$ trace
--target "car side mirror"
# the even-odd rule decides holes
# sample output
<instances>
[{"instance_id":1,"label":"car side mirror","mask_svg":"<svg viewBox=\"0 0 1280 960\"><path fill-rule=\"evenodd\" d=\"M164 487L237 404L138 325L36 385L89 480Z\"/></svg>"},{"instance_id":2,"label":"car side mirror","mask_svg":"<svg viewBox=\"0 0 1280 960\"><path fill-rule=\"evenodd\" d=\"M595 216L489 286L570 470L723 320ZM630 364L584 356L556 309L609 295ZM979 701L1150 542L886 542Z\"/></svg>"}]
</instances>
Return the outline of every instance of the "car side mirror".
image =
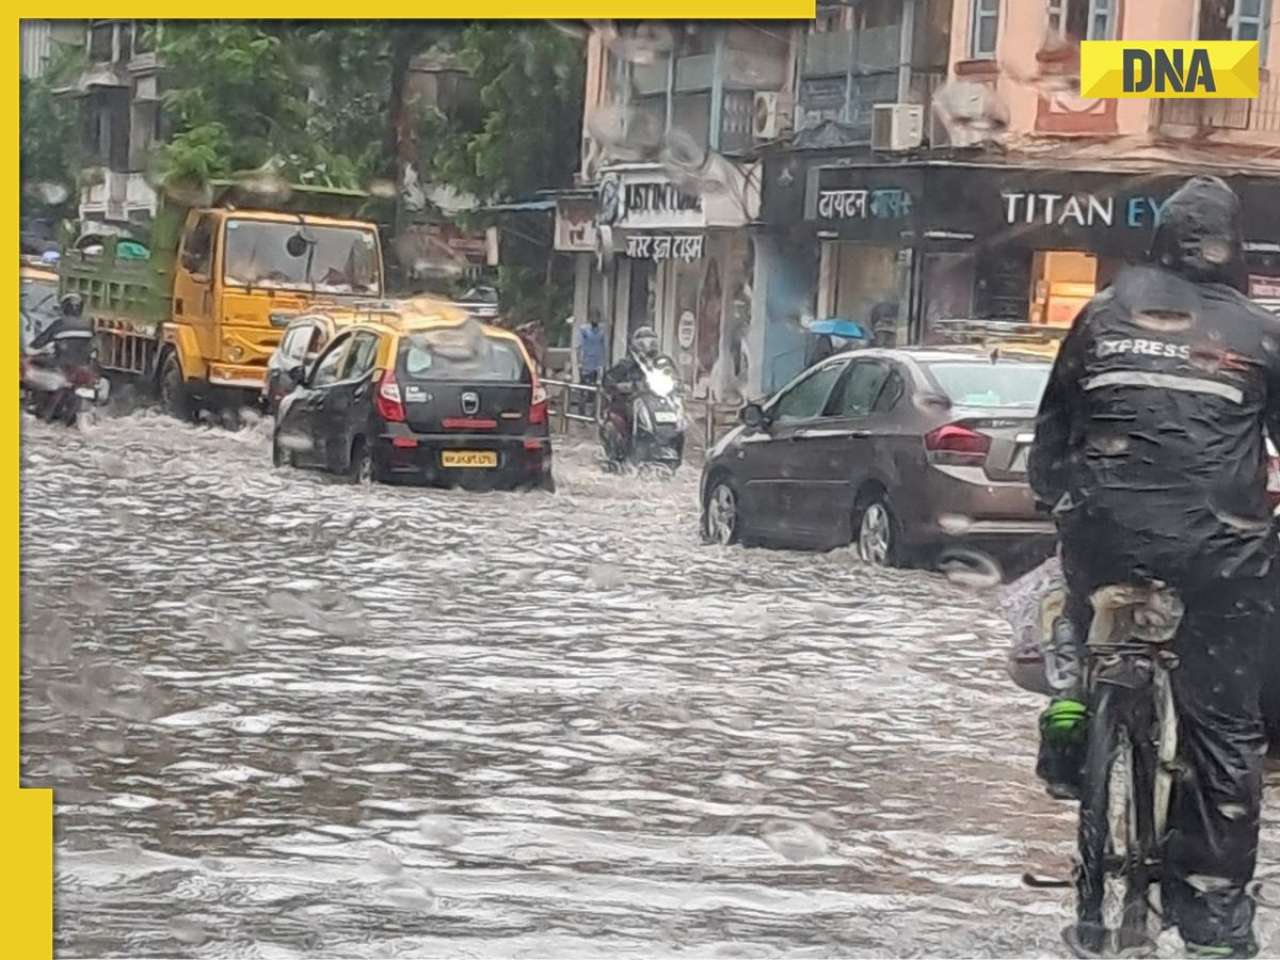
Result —
<instances>
[{"instance_id":1,"label":"car side mirror","mask_svg":"<svg viewBox=\"0 0 1280 960\"><path fill-rule=\"evenodd\" d=\"M749 403L740 410L740 419L743 424L752 429L765 429L770 423L769 417L761 405L757 403Z\"/></svg>"},{"instance_id":2,"label":"car side mirror","mask_svg":"<svg viewBox=\"0 0 1280 960\"><path fill-rule=\"evenodd\" d=\"M306 367L302 364L296 364L288 368L287 373L290 380L296 385L304 385L306 378Z\"/></svg>"}]
</instances>

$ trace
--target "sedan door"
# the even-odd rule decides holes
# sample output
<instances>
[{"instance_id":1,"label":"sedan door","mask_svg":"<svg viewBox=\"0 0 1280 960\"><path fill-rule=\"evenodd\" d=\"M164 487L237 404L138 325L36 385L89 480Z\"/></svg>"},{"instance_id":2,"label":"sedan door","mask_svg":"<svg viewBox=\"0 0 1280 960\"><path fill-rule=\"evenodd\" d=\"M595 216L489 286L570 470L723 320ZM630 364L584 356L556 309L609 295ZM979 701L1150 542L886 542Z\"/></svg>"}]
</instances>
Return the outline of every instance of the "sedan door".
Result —
<instances>
[{"instance_id":1,"label":"sedan door","mask_svg":"<svg viewBox=\"0 0 1280 960\"><path fill-rule=\"evenodd\" d=\"M805 512L802 522L815 527L825 539L823 545L834 546L849 542L851 529L843 522L851 519L855 496L869 478L886 476L885 467L880 461L889 457L882 441L887 430L892 433L892 410L905 389L902 375L884 358L853 359L833 392L825 418L807 426L797 435L798 458L805 466L803 508Z\"/></svg>"},{"instance_id":2,"label":"sedan door","mask_svg":"<svg viewBox=\"0 0 1280 960\"><path fill-rule=\"evenodd\" d=\"M300 466L328 467L327 425L322 416L327 392L336 382L351 339L350 333L334 339L312 367L303 383L283 400L277 415L277 434L283 438L282 445L291 452L293 462Z\"/></svg>"},{"instance_id":3,"label":"sedan door","mask_svg":"<svg viewBox=\"0 0 1280 960\"><path fill-rule=\"evenodd\" d=\"M779 393L765 408L767 425L739 439L744 463L740 473L744 479L743 498L747 524L760 538L787 544L807 544L813 542L816 531L807 519L802 497L806 465L802 463L796 441L798 433L821 422L833 389L849 361L841 356L817 365Z\"/></svg>"},{"instance_id":4,"label":"sedan door","mask_svg":"<svg viewBox=\"0 0 1280 960\"><path fill-rule=\"evenodd\" d=\"M323 438L326 450L325 458L328 469L335 472L344 472L350 467L350 456L357 437L368 443L370 439L365 435L370 419L370 404L373 390L372 379L380 336L371 331L359 329L350 336L350 344L338 369L336 381L325 390L318 413L319 421L317 436Z\"/></svg>"}]
</instances>

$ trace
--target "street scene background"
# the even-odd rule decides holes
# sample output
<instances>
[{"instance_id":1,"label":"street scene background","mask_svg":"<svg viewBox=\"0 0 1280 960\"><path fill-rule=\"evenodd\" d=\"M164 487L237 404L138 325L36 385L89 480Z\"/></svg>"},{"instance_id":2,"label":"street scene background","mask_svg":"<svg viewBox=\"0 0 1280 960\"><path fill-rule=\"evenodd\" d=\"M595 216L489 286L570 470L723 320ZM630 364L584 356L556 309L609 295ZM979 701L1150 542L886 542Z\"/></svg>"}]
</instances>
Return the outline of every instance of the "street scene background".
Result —
<instances>
[{"instance_id":1,"label":"street scene background","mask_svg":"<svg viewBox=\"0 0 1280 960\"><path fill-rule=\"evenodd\" d=\"M747 957L1064 956L1071 892L1027 889L1023 874L1069 878L1078 808L1048 799L1034 774L1039 697L1018 690L1005 671L1012 635L996 604L999 568L890 569L863 562L853 545L819 553L702 544L700 459L750 402L771 396L838 348L953 345L957 321L1004 325L1045 368L1081 307L1148 248L1158 206L1193 173L1220 174L1243 200L1248 297L1280 309L1280 93L1266 72L1256 101L1099 101L1077 97L1080 40L1162 35L1262 41L1264 64L1280 51L1267 0L1018 0L860 0L826 4L806 23L561 23L22 21L23 343L51 318L69 281L84 293L112 382L109 404L69 429L24 415L22 426L22 785L55 788L55 952L64 957L700 956ZM355 484L271 465L279 434L254 405L280 339L275 288L216 274L207 208L265 222L306 203L326 204L378 254L377 298L430 294L517 335L530 358L526 440L553 472L555 492L487 493ZM582 378L581 330L598 320L610 365L644 329L672 359L691 414L685 462L671 478L605 468L588 411L572 429L535 396ZM1269 894L1280 857L1280 824L1266 807L1259 856L1263 953L1280 928ZM332 268L356 295L356 247ZM1011 442L1008 487L1026 494ZM245 391L228 411L210 387ZM1178 937L1164 934L1161 956L1178 956Z\"/></svg>"},{"instance_id":2,"label":"street scene background","mask_svg":"<svg viewBox=\"0 0 1280 960\"><path fill-rule=\"evenodd\" d=\"M1017 691L1004 672L1009 637L988 592L933 574L868 569L846 551L817 555L699 546L691 475L672 484L601 475L591 445L563 449L556 497L342 487L270 468L263 432L196 430L153 415L105 421L83 437L44 424L25 427L23 515L23 785L56 787L56 955L321 956L1058 956L1071 909L1066 892L1023 889L1023 871L1066 877L1075 837L1075 805L1051 802L1033 776L1037 698ZM1280 859L1280 824L1266 808L1259 874ZM1276 913L1260 910L1262 942L1277 934Z\"/></svg>"}]
</instances>

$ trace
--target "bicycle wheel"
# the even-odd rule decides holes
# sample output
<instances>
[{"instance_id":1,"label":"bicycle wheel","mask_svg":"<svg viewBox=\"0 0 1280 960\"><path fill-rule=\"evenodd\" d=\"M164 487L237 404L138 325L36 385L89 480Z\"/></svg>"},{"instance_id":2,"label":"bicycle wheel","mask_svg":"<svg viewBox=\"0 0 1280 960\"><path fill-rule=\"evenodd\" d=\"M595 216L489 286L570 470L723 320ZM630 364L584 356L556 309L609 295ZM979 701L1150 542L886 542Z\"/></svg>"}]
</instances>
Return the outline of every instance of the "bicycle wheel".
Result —
<instances>
[{"instance_id":1,"label":"bicycle wheel","mask_svg":"<svg viewBox=\"0 0 1280 960\"><path fill-rule=\"evenodd\" d=\"M1148 899L1156 862L1155 833L1152 811L1155 752L1148 735L1131 732L1151 730L1149 703L1139 695L1108 685L1099 686L1091 716L1078 836L1079 862L1077 873L1077 925L1067 938L1078 955L1101 956L1106 951L1115 956L1141 956L1154 950Z\"/></svg>"}]
</instances>

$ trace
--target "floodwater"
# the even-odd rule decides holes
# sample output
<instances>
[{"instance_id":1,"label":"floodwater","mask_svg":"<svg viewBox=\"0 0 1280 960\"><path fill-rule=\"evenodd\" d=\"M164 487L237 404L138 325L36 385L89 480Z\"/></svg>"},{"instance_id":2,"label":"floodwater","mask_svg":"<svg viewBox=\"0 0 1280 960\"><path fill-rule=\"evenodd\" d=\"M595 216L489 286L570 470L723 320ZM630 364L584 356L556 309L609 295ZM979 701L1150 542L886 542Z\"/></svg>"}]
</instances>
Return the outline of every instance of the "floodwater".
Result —
<instances>
[{"instance_id":1,"label":"floodwater","mask_svg":"<svg viewBox=\"0 0 1280 960\"><path fill-rule=\"evenodd\" d=\"M1071 914L1067 892L1024 890L1022 872L1066 876L1074 829L1073 810L1045 798L1033 778L1035 698L1014 689L1002 670L1008 635L988 594L929 573L868 571L847 550L824 555L701 547L696 536L696 468L672 482L603 475L587 445L558 451L559 494L481 494L341 485L272 466L263 425L226 433L139 414L74 431L23 422L23 784L56 788L56 951L59 956L338 957L722 957L1065 956L1058 934ZM1280 831L1269 813L1259 872L1280 869ZM1275 913L1260 911L1263 947L1280 942Z\"/></svg>"}]
</instances>

